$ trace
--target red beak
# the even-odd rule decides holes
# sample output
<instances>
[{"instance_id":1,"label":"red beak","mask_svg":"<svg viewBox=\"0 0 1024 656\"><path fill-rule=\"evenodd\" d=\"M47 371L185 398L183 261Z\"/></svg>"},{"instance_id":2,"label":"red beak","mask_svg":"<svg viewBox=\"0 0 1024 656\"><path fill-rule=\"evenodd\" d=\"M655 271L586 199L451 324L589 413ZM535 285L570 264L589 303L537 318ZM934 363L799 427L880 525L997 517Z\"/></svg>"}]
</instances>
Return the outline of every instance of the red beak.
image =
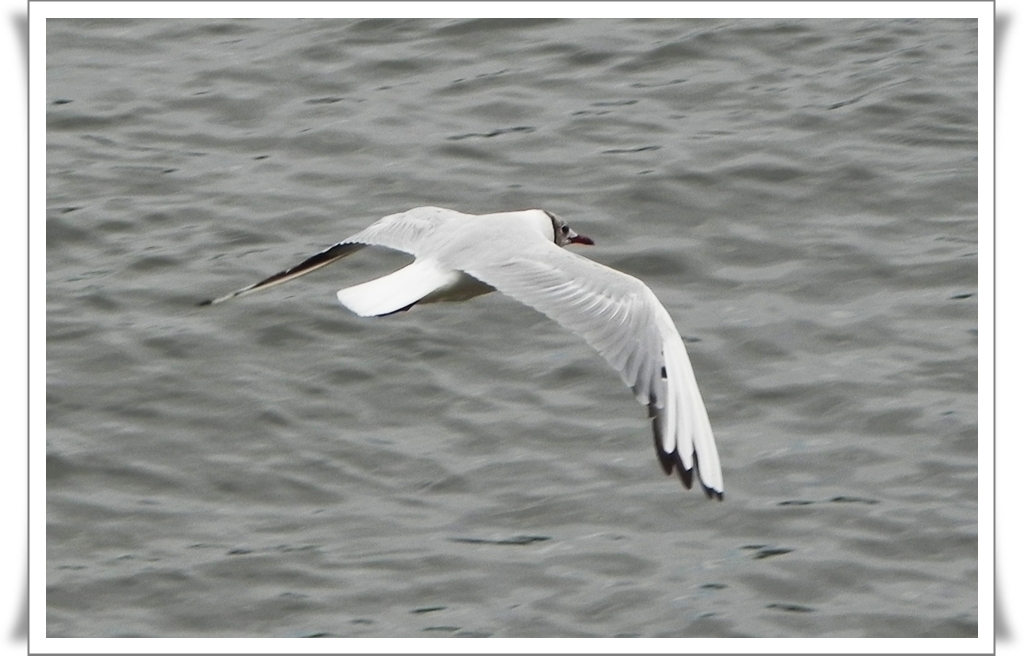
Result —
<instances>
[{"instance_id":1,"label":"red beak","mask_svg":"<svg viewBox=\"0 0 1024 656\"><path fill-rule=\"evenodd\" d=\"M585 245L594 245L594 241L590 238L582 235L576 235L568 240L569 243Z\"/></svg>"}]
</instances>

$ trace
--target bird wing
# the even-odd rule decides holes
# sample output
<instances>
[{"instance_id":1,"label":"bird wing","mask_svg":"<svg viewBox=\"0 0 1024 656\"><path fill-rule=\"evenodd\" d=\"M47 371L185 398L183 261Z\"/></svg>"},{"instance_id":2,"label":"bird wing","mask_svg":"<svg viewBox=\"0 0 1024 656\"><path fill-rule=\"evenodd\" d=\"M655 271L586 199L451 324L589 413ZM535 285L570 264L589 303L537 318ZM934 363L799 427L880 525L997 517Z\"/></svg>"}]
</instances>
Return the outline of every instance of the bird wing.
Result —
<instances>
[{"instance_id":1,"label":"bird wing","mask_svg":"<svg viewBox=\"0 0 1024 656\"><path fill-rule=\"evenodd\" d=\"M418 257L424 254L429 255L439 242L449 239L465 225L465 221L476 217L445 208L426 206L387 216L383 218L341 243L357 243L388 248L404 252Z\"/></svg>"},{"instance_id":2,"label":"bird wing","mask_svg":"<svg viewBox=\"0 0 1024 656\"><path fill-rule=\"evenodd\" d=\"M465 272L517 300L540 311L564 327L582 336L619 374L627 386L631 387L639 402L647 406L653 421L654 439L659 459L667 474L675 466L688 488L695 469L707 494L722 497L724 487L716 445L707 414L682 338L665 308L643 281L546 242L533 240L527 246L499 241L479 244L473 253L447 254L445 265Z\"/></svg>"},{"instance_id":3,"label":"bird wing","mask_svg":"<svg viewBox=\"0 0 1024 656\"><path fill-rule=\"evenodd\" d=\"M258 282L217 298L204 301L198 305L213 305L271 287L294 279L328 265L369 245L385 247L415 255L433 238L447 233L443 229L453 221L468 216L453 210L434 207L420 207L383 218L358 233L307 258L298 264Z\"/></svg>"}]
</instances>

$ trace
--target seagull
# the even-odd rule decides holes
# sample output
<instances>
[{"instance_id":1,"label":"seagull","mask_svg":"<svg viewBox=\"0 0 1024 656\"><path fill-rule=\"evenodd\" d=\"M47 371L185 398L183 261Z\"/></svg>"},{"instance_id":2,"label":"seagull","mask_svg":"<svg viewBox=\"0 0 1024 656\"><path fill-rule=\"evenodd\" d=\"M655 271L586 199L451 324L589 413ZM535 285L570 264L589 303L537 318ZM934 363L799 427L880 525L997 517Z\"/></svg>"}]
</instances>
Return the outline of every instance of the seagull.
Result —
<instances>
[{"instance_id":1,"label":"seagull","mask_svg":"<svg viewBox=\"0 0 1024 656\"><path fill-rule=\"evenodd\" d=\"M416 259L410 264L388 275L337 291L337 299L347 308L361 317L382 317L430 303L462 301L497 290L535 309L579 335L614 368L639 401L648 408L657 456L666 476L675 470L687 490L692 487L694 473L708 498L724 499L722 471L711 426L684 343L669 313L646 284L636 278L562 248L571 244L592 245L594 241L573 231L561 217L540 209L474 215L437 207L420 207L384 217L356 234L264 280L198 305L213 305L278 285L326 266L370 245L408 253Z\"/></svg>"}]
</instances>

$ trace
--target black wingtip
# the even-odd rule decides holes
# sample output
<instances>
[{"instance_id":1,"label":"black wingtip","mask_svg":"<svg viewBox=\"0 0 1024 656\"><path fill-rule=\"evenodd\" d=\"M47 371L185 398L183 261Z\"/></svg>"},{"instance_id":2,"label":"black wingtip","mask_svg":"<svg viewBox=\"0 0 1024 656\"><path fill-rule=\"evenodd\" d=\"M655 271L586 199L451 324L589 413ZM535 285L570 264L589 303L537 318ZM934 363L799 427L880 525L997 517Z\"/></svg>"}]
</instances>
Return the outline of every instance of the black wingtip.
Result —
<instances>
[{"instance_id":1,"label":"black wingtip","mask_svg":"<svg viewBox=\"0 0 1024 656\"><path fill-rule=\"evenodd\" d=\"M659 422L660 416L656 415L653 422L655 450L664 473L670 476L674 469L684 487L688 490L693 488L694 474L699 468L696 452L693 453L693 467L686 469L677 448L671 453L666 453L662 447L661 436L661 428ZM705 495L709 499L715 498L719 501L724 501L724 491L715 490L705 485L697 475L697 479Z\"/></svg>"},{"instance_id":2,"label":"black wingtip","mask_svg":"<svg viewBox=\"0 0 1024 656\"><path fill-rule=\"evenodd\" d=\"M699 475L698 478L699 482L707 498L710 499L714 498L720 501L724 501L724 491L719 491L709 487L701 480L699 480ZM693 469L689 473L692 478L692 471L697 471L699 468L699 463L696 451L693 451Z\"/></svg>"},{"instance_id":3,"label":"black wingtip","mask_svg":"<svg viewBox=\"0 0 1024 656\"><path fill-rule=\"evenodd\" d=\"M654 432L653 438L654 440L655 450L664 473L667 475L671 474L676 464L676 460L673 454L667 453L662 449L660 428L657 416L653 422Z\"/></svg>"},{"instance_id":4,"label":"black wingtip","mask_svg":"<svg viewBox=\"0 0 1024 656\"><path fill-rule=\"evenodd\" d=\"M666 475L671 475L674 469L678 474L679 478L686 489L691 489L693 481L693 470L685 469L677 448L670 453L668 453L664 450L662 442L662 427L660 421L662 417L660 414L656 414L652 420L654 446L661 466Z\"/></svg>"},{"instance_id":5,"label":"black wingtip","mask_svg":"<svg viewBox=\"0 0 1024 656\"><path fill-rule=\"evenodd\" d=\"M693 483L693 475L694 469L685 469L677 452L676 453L676 469L679 477L684 487L688 490L692 489Z\"/></svg>"}]
</instances>

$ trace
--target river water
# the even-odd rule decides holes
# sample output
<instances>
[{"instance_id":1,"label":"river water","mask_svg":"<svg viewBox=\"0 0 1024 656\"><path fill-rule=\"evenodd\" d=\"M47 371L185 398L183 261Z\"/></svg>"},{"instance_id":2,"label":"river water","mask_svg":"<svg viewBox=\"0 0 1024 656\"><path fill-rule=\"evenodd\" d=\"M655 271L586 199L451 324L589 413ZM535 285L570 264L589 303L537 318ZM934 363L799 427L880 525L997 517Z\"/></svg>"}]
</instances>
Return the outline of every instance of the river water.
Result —
<instances>
[{"instance_id":1,"label":"river water","mask_svg":"<svg viewBox=\"0 0 1024 656\"><path fill-rule=\"evenodd\" d=\"M47 25L46 498L47 635L51 637L972 637L978 634L978 37L974 20L139 20L50 20ZM333 291L400 266L402 256L367 251L288 285L211 309L195 303L261 279L389 214L428 203L474 213L540 207L557 213L598 243L583 254L645 280L672 314L687 344L719 444L727 492L720 504L660 473L645 412L608 366L578 338L500 294L374 320L356 318L337 304Z\"/></svg>"}]
</instances>

